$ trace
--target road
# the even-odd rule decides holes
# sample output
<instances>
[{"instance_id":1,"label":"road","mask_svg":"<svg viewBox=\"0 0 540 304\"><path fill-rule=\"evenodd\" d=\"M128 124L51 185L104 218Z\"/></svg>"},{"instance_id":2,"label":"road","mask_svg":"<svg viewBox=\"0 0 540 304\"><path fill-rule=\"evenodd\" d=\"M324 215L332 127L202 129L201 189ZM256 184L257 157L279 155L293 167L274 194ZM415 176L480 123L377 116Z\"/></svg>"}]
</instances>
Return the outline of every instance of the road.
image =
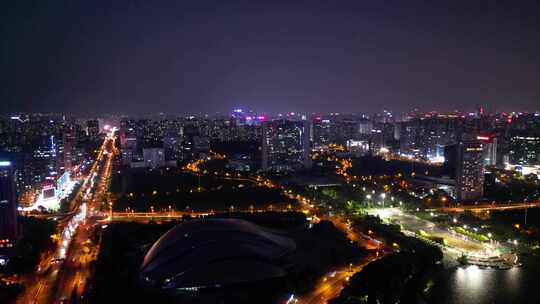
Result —
<instances>
[{"instance_id":1,"label":"road","mask_svg":"<svg viewBox=\"0 0 540 304\"><path fill-rule=\"evenodd\" d=\"M302 304L317 304L326 303L330 300L339 296L339 295L346 285L351 277L356 273L360 271L368 264L382 257L383 256L369 256L362 261L356 264L352 264L348 266L339 268L334 271L329 273L321 278L310 292L304 295L298 299L297 303Z\"/></svg>"},{"instance_id":2,"label":"road","mask_svg":"<svg viewBox=\"0 0 540 304\"><path fill-rule=\"evenodd\" d=\"M403 232L408 232L412 235L421 230L425 231L430 235L444 238L447 242L449 248L455 249L457 254L464 252L481 255L492 251L491 245L473 240L456 233L453 233L447 229L443 228L436 224L430 221L422 219L416 216L403 212L398 208L385 208L383 209L373 209L369 212L382 218L381 219L393 222L402 226Z\"/></svg>"},{"instance_id":3,"label":"road","mask_svg":"<svg viewBox=\"0 0 540 304\"><path fill-rule=\"evenodd\" d=\"M444 212L454 212L477 211L487 211L504 210L521 209L532 208L536 208L540 207L540 202L519 202L517 203L507 203L487 204L469 205L465 205L457 207L444 207L433 209L433 211Z\"/></svg>"},{"instance_id":4,"label":"road","mask_svg":"<svg viewBox=\"0 0 540 304\"><path fill-rule=\"evenodd\" d=\"M496 202L494 201L490 203L474 204L457 204L460 206L452 207L429 208L427 211L442 212L450 213L454 212L477 211L485 211L508 210L517 209L536 208L540 207L540 201L526 202L528 201L506 202ZM366 181L365 176L361 177L349 175L347 172L353 165L351 160L345 158L339 159L334 157L333 159L337 164L336 174L344 179L348 183L355 181ZM428 162L425 164L436 165L440 165ZM377 184L375 182L372 188L376 188ZM372 180L370 175L368 180ZM408 191L405 187L403 190ZM398 160L399 158L393 158Z\"/></svg>"},{"instance_id":5,"label":"road","mask_svg":"<svg viewBox=\"0 0 540 304\"><path fill-rule=\"evenodd\" d=\"M337 269L329 275L323 276L310 292L304 295L299 299L289 300L288 303L294 303L319 304L324 303L333 298L337 297L348 281L353 274L361 270L364 266L378 258L377 256L370 256L365 258L362 262ZM363 237L359 232L352 229L347 218L334 213L331 216L329 212L324 212L316 206L322 205L282 187L283 193L291 198L295 198L301 204L297 211L304 212L312 216L317 218L331 221L340 230L346 234L349 240L369 249L379 249L384 243L380 241ZM271 188L280 187L270 180L260 176L252 177L247 177L235 176L229 173L221 174L218 172L209 173L200 171L199 166L203 164L204 160L199 160L191 163L184 167L185 170L196 174L208 174L227 179L249 180L256 183L260 186L265 186Z\"/></svg>"},{"instance_id":6,"label":"road","mask_svg":"<svg viewBox=\"0 0 540 304\"><path fill-rule=\"evenodd\" d=\"M90 237L93 233L96 223L97 215L101 214L101 201L106 198L109 188L115 145L115 138L111 135L105 144L105 162L98 178L99 181L91 200L88 200L88 213L84 220L79 226L73 238L72 243L68 251L62 271L59 276L57 287L53 297L56 302L76 296L80 298L85 289L85 285L91 274L89 263L93 258L96 258L99 250L98 244L92 244Z\"/></svg>"},{"instance_id":7,"label":"road","mask_svg":"<svg viewBox=\"0 0 540 304\"><path fill-rule=\"evenodd\" d=\"M325 303L330 300L337 297L344 288L350 277L362 269L365 265L372 260L368 260L356 265L353 265L341 268L329 273L319 280L312 290L308 294L304 295L298 299L298 303L303 304L316 304Z\"/></svg>"},{"instance_id":8,"label":"road","mask_svg":"<svg viewBox=\"0 0 540 304\"><path fill-rule=\"evenodd\" d=\"M72 212L65 217L59 224L61 238L55 252L41 258L37 272L22 279L22 283L25 288L17 298L16 303L26 304L31 303L57 303L63 300L71 298L74 287L81 285L81 288L77 288L79 297L90 272L88 265L88 257L96 253L96 246L91 246L88 255L83 248L91 233L94 222L91 216L97 209L97 198L102 196L108 189L108 184L112 167L112 162L115 140L113 131L106 137L88 174L85 178L82 186L72 202ZM96 176L99 181L97 185L93 184Z\"/></svg>"}]
</instances>

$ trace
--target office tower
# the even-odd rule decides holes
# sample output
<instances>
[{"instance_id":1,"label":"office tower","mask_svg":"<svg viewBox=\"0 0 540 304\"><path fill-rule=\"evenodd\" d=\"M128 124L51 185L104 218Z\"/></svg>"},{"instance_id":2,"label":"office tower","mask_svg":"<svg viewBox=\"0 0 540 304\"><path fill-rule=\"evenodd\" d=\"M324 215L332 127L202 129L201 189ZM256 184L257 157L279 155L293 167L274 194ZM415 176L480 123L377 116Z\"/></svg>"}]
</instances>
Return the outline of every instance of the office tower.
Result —
<instances>
[{"instance_id":1,"label":"office tower","mask_svg":"<svg viewBox=\"0 0 540 304\"><path fill-rule=\"evenodd\" d=\"M315 149L322 149L330 144L332 139L332 135L331 120L329 119L318 116L313 119L311 130L313 131L311 137L312 137L313 145Z\"/></svg>"},{"instance_id":2,"label":"office tower","mask_svg":"<svg viewBox=\"0 0 540 304\"><path fill-rule=\"evenodd\" d=\"M65 171L70 171L75 163L76 145L76 133L73 127L69 127L68 129L64 131L63 136L63 166Z\"/></svg>"},{"instance_id":3,"label":"office tower","mask_svg":"<svg viewBox=\"0 0 540 304\"><path fill-rule=\"evenodd\" d=\"M483 147L483 161L485 166L495 166L497 163L497 159L498 139L495 137L485 135L481 135L476 138L482 143Z\"/></svg>"},{"instance_id":4,"label":"office tower","mask_svg":"<svg viewBox=\"0 0 540 304\"><path fill-rule=\"evenodd\" d=\"M514 165L533 166L540 165L540 136L526 132L519 132L519 134L515 134L510 138L509 151L509 162Z\"/></svg>"},{"instance_id":5,"label":"office tower","mask_svg":"<svg viewBox=\"0 0 540 304\"><path fill-rule=\"evenodd\" d=\"M483 198L484 180L483 146L478 140L471 140L469 141L460 141L457 146L456 177L456 184L457 200L463 202L474 201Z\"/></svg>"},{"instance_id":6,"label":"office tower","mask_svg":"<svg viewBox=\"0 0 540 304\"><path fill-rule=\"evenodd\" d=\"M296 121L281 119L263 123L262 150L262 170L267 171L286 172L311 167L311 162L309 154L310 150L309 131L309 125L307 121Z\"/></svg>"},{"instance_id":7,"label":"office tower","mask_svg":"<svg viewBox=\"0 0 540 304\"><path fill-rule=\"evenodd\" d=\"M371 130L373 129L373 122L367 119L362 119L359 124L359 125L358 129L360 134L367 135L371 134Z\"/></svg>"}]
</instances>

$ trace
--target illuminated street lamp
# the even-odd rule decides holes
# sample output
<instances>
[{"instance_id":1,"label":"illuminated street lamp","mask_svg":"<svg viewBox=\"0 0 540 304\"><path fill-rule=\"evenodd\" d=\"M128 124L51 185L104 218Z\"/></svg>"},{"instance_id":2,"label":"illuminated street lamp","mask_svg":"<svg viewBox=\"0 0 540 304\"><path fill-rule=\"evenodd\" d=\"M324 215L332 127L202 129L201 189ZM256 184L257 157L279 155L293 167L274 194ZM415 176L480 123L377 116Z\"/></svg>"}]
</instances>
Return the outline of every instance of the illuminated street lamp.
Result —
<instances>
[{"instance_id":1,"label":"illuminated street lamp","mask_svg":"<svg viewBox=\"0 0 540 304\"><path fill-rule=\"evenodd\" d=\"M369 193L367 196L366 194L366 198L368 201L368 207L369 209L369 204L372 197Z\"/></svg>"},{"instance_id":2,"label":"illuminated street lamp","mask_svg":"<svg viewBox=\"0 0 540 304\"><path fill-rule=\"evenodd\" d=\"M382 205L384 209L384 205L385 201L384 201L386 197L386 194L385 193L381 193L380 196L382 199Z\"/></svg>"}]
</instances>

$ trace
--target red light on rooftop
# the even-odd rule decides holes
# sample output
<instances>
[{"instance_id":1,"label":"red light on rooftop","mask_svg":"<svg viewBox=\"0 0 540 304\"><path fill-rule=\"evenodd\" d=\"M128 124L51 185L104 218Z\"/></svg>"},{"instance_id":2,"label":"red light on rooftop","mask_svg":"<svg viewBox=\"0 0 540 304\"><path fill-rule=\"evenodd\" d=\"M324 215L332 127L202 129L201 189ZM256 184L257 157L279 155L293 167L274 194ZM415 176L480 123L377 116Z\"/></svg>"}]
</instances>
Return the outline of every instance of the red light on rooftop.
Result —
<instances>
[{"instance_id":1,"label":"red light on rooftop","mask_svg":"<svg viewBox=\"0 0 540 304\"><path fill-rule=\"evenodd\" d=\"M483 141L490 141L491 138L489 136L481 135L482 136L477 136L477 139Z\"/></svg>"}]
</instances>

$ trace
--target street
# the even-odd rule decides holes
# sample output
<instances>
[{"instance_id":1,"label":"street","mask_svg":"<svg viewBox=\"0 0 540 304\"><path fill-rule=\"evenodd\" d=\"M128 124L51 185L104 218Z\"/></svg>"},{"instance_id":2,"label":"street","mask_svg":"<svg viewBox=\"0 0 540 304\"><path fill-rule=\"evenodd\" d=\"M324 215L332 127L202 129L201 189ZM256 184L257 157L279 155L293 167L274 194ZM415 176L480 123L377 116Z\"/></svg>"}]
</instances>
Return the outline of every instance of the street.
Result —
<instances>
[{"instance_id":1,"label":"street","mask_svg":"<svg viewBox=\"0 0 540 304\"><path fill-rule=\"evenodd\" d=\"M73 212L65 220L59 224L61 238L54 253L43 257L39 265L37 272L22 279L26 287L18 297L16 303L56 303L71 299L72 295L80 296L84 289L85 284L91 272L88 265L89 257L96 256L97 249L95 245L86 247L90 235L92 234L95 221L95 216L100 207L98 198L102 198L107 191L112 167L112 160L114 156L114 149L115 139L113 130L105 139L88 174L84 179L83 185L73 199ZM93 184L96 176L98 181L97 185Z\"/></svg>"}]
</instances>

